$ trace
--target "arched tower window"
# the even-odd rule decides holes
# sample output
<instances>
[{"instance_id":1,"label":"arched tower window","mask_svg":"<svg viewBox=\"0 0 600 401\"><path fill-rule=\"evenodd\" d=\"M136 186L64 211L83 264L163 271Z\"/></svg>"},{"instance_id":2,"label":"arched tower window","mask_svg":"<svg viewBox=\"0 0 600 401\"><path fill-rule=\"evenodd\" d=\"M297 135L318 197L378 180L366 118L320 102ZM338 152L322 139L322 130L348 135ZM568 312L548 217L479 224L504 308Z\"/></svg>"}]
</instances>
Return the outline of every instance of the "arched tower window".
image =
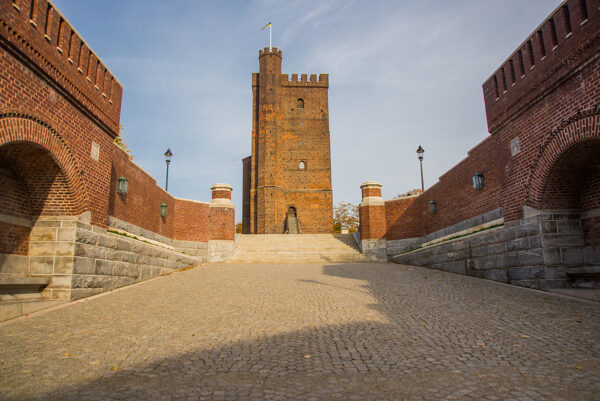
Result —
<instances>
[{"instance_id":1,"label":"arched tower window","mask_svg":"<svg viewBox=\"0 0 600 401\"><path fill-rule=\"evenodd\" d=\"M299 169L301 170L305 170L306 168L306 162L304 161L300 161L299 164Z\"/></svg>"},{"instance_id":2,"label":"arched tower window","mask_svg":"<svg viewBox=\"0 0 600 401\"><path fill-rule=\"evenodd\" d=\"M297 108L302 109L304 108L304 100L302 98L298 98L297 103Z\"/></svg>"}]
</instances>

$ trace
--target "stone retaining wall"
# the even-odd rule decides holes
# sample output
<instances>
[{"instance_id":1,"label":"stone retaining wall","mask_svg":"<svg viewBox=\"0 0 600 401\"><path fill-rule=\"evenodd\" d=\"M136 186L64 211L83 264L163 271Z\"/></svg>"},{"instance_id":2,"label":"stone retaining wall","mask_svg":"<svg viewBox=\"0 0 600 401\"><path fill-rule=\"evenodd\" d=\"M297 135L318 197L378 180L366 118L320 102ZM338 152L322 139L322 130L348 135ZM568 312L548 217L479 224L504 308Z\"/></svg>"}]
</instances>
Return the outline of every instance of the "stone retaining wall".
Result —
<instances>
[{"instance_id":1,"label":"stone retaining wall","mask_svg":"<svg viewBox=\"0 0 600 401\"><path fill-rule=\"evenodd\" d=\"M388 241L388 256L396 263L417 265L544 290L569 286L567 273L569 268L600 263L600 247L585 246L579 215L568 210L558 211L543 211L525 210L525 218L507 223L502 226L407 252L410 247L431 241L432 237L428 236L418 239Z\"/></svg>"},{"instance_id":2,"label":"stone retaining wall","mask_svg":"<svg viewBox=\"0 0 600 401\"><path fill-rule=\"evenodd\" d=\"M147 279L182 268L195 265L206 259L206 248L200 257L110 232L105 229L89 224L89 213L79 217L63 216L41 216L33 225L30 236L30 248L29 255L1 255L0 274L36 277L50 276L50 283L41 294L43 299L54 299L73 300L96 294Z\"/></svg>"},{"instance_id":3,"label":"stone retaining wall","mask_svg":"<svg viewBox=\"0 0 600 401\"><path fill-rule=\"evenodd\" d=\"M161 275L181 268L200 264L198 258L175 250L166 248L116 234L110 233L103 229L83 223L78 222L73 245L74 247L71 300L78 299Z\"/></svg>"}]
</instances>

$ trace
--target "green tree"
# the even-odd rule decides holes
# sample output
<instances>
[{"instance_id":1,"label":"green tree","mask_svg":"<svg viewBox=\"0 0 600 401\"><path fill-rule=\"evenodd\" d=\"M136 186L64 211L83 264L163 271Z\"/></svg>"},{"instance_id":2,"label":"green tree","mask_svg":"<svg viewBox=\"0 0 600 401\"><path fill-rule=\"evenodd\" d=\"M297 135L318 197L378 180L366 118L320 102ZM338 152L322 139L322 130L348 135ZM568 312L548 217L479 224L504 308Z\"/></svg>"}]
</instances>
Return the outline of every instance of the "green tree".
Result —
<instances>
[{"instance_id":1,"label":"green tree","mask_svg":"<svg viewBox=\"0 0 600 401\"><path fill-rule=\"evenodd\" d=\"M347 227L350 233L356 232L358 230L359 220L359 215L358 206L347 202L338 202L333 208L333 221L334 219L333 229L334 233L340 233L342 228L343 227Z\"/></svg>"}]
</instances>

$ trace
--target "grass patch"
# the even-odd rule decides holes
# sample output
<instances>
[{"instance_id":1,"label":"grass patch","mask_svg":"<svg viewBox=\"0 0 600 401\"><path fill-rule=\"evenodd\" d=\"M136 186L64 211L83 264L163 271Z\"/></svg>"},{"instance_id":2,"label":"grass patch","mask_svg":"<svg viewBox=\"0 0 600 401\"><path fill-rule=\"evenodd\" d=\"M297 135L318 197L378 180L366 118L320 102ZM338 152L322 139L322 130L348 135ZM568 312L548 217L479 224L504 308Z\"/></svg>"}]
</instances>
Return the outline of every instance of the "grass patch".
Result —
<instances>
[{"instance_id":1,"label":"grass patch","mask_svg":"<svg viewBox=\"0 0 600 401\"><path fill-rule=\"evenodd\" d=\"M155 246L156 246L169 250L178 252L187 255L185 252L173 249L166 246L161 245L147 241L148 240L141 239L135 236L136 235L129 234L115 230L107 229L107 232L115 234L122 236L142 242Z\"/></svg>"}]
</instances>

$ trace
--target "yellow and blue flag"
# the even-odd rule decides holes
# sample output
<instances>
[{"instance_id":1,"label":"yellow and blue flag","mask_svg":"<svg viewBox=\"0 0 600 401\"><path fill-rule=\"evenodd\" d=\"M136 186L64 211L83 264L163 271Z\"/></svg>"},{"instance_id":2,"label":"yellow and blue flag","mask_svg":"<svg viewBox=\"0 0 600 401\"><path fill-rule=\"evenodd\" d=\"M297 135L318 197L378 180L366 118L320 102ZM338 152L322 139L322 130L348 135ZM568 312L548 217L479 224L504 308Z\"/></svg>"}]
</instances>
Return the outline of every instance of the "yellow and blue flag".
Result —
<instances>
[{"instance_id":1,"label":"yellow and blue flag","mask_svg":"<svg viewBox=\"0 0 600 401\"><path fill-rule=\"evenodd\" d=\"M271 26L271 22L268 23L268 24L264 26L261 30L267 29L266 28Z\"/></svg>"}]
</instances>

